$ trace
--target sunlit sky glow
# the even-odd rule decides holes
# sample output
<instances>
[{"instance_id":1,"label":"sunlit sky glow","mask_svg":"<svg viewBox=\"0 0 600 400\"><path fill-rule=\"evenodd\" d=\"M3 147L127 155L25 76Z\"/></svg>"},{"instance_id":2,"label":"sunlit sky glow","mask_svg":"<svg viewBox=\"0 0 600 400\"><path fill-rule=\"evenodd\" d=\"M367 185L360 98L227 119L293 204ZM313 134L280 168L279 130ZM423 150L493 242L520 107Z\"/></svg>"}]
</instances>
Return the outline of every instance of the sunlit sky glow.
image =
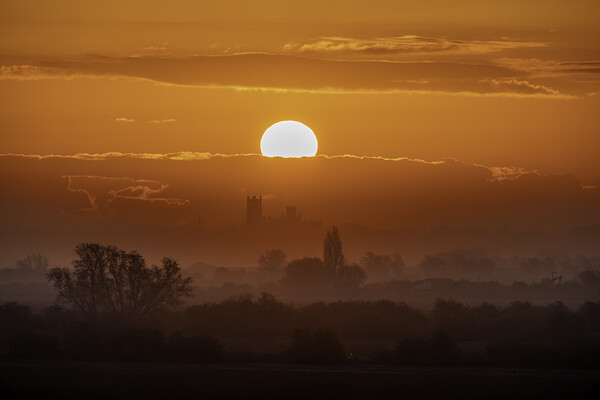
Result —
<instances>
[{"instance_id":1,"label":"sunlit sky glow","mask_svg":"<svg viewBox=\"0 0 600 400\"><path fill-rule=\"evenodd\" d=\"M208 152L226 154L255 153L263 131L275 121L299 120L318 133L319 154L417 158L432 161L453 158L472 163L502 167L520 167L545 173L573 173L587 185L600 185L599 131L600 3L596 1L504 1L500 4L476 0L407 2L323 2L314 0L285 2L228 0L222 1L118 1L0 1L0 125L3 132L0 152L32 154Z\"/></svg>"}]
</instances>

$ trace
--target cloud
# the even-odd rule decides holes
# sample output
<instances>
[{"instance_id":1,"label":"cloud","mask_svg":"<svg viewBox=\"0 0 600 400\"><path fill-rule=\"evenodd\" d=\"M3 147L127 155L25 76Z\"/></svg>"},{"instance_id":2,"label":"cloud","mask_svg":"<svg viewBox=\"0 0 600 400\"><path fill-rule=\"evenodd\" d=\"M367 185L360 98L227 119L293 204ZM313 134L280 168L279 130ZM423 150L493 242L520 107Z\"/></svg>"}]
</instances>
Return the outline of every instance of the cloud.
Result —
<instances>
[{"instance_id":1,"label":"cloud","mask_svg":"<svg viewBox=\"0 0 600 400\"><path fill-rule=\"evenodd\" d=\"M511 92L523 94L525 93L546 95L551 96L561 96L560 92L554 89L541 85L536 85L524 80L510 79L485 79L478 82L484 87L488 86L493 89L504 92Z\"/></svg>"},{"instance_id":2,"label":"cloud","mask_svg":"<svg viewBox=\"0 0 600 400\"><path fill-rule=\"evenodd\" d=\"M482 166L490 171L491 173L490 181L501 181L514 180L524 175L533 174L540 175L538 171L534 170L528 170L524 168L520 167L494 167Z\"/></svg>"},{"instance_id":3,"label":"cloud","mask_svg":"<svg viewBox=\"0 0 600 400\"><path fill-rule=\"evenodd\" d=\"M48 69L41 68L36 66L28 65L2 65L0 68L0 79L6 80L10 79L15 80L23 80L46 79L50 79L56 77L56 71L49 72Z\"/></svg>"},{"instance_id":4,"label":"cloud","mask_svg":"<svg viewBox=\"0 0 600 400\"><path fill-rule=\"evenodd\" d=\"M580 71L596 71L600 66L591 62L551 63L533 59L523 60L504 58L484 62L467 57L449 57L445 60L430 59L406 61L367 58L362 60L311 57L309 52L337 53L351 52L382 55L397 54L406 51L425 53L435 51L445 54L459 50L464 53L483 53L508 49L544 46L544 43L505 41L465 41L409 36L364 40L345 38L328 38L309 44L284 46L283 54L247 53L216 56L192 56L188 57L156 56L122 57L90 56L79 60L61 60L41 62L37 65L23 65L1 66L1 79L29 80L44 79L129 79L150 82L168 86L255 91L333 94L406 94L423 95L430 94L487 97L511 97L569 99L576 97L554 86L557 82L536 82L535 77L544 78L553 71ZM173 118L151 120L150 123L176 122Z\"/></svg>"},{"instance_id":5,"label":"cloud","mask_svg":"<svg viewBox=\"0 0 600 400\"><path fill-rule=\"evenodd\" d=\"M106 78L93 73L77 73L59 68L46 67L26 64L22 64L20 65L0 65L0 80L13 80L24 81L47 80L63 80L86 79L95 79Z\"/></svg>"},{"instance_id":6,"label":"cloud","mask_svg":"<svg viewBox=\"0 0 600 400\"><path fill-rule=\"evenodd\" d=\"M369 160L392 161L407 161L423 163L432 164L442 164L449 160L431 161L426 161L421 159L417 159L404 157L395 157L373 156L368 156L348 154L332 155L319 154L314 157L329 159L346 158L364 160Z\"/></svg>"},{"instance_id":7,"label":"cloud","mask_svg":"<svg viewBox=\"0 0 600 400\"><path fill-rule=\"evenodd\" d=\"M546 47L546 43L503 40L499 41L455 40L414 35L403 35L403 36L362 39L347 37L322 37L312 42L302 43L296 42L285 44L281 50L290 53L313 54L375 56L417 53L426 54L442 53L448 55L464 55L492 53L508 49L542 47Z\"/></svg>"},{"instance_id":8,"label":"cloud","mask_svg":"<svg viewBox=\"0 0 600 400\"><path fill-rule=\"evenodd\" d=\"M254 153L225 154L221 153L194 152L184 151L183 152L161 153L129 153L117 152L95 153L78 153L70 155L52 154L45 155L16 153L10 153L0 154L0 157L9 157L39 159L71 159L91 161L100 161L117 158L147 159L160 160L192 161L197 160L206 160L212 158L227 158L253 156L261 156L260 154Z\"/></svg>"},{"instance_id":9,"label":"cloud","mask_svg":"<svg viewBox=\"0 0 600 400\"><path fill-rule=\"evenodd\" d=\"M116 159L166 160L171 161L199 161L215 159L242 158L264 159L262 155L255 153L244 153L228 154L218 153L196 152L152 153L131 153L111 152L97 154L81 153L70 155L55 155L22 154L12 153L0 154L0 158L19 158L43 160L48 159L72 159L86 161L104 161ZM485 170L490 181L512 180L527 174L540 174L535 170L528 170L522 167L510 166L495 166L491 167L480 164L469 164L457 159L449 158L441 160L426 160L414 158L402 157L369 156L365 155L343 154L335 155L317 154L314 158L331 160L336 159L344 159L367 160L383 162L402 162L435 165L449 164L471 166ZM105 178L105 180L131 180L131 178ZM159 184L161 182L155 181L136 180L140 182ZM102 178L97 176L77 176L87 178Z\"/></svg>"},{"instance_id":10,"label":"cloud","mask_svg":"<svg viewBox=\"0 0 600 400\"><path fill-rule=\"evenodd\" d=\"M587 98L587 93L600 91L600 60L567 60L547 59L565 52L555 43L531 40L514 40L504 36L498 40L461 39L415 35L400 35L369 38L326 36L307 41L285 43L270 53L243 52L239 43L219 54L183 56L167 52L167 41L144 47L146 54L124 57L89 55L79 58L57 59L19 65L0 65L0 79L23 80L62 79L127 79L169 86L277 93L344 94L391 94L560 99ZM176 122L169 118L151 120L150 123Z\"/></svg>"},{"instance_id":11,"label":"cloud","mask_svg":"<svg viewBox=\"0 0 600 400\"><path fill-rule=\"evenodd\" d=\"M498 65L504 66L514 70L526 72L530 74L534 77L551 77L571 75L577 74L581 75L585 74L596 75L600 73L600 60L573 60L569 61L551 60L543 60L535 58L516 59L514 58L501 58L493 61Z\"/></svg>"},{"instance_id":12,"label":"cloud","mask_svg":"<svg viewBox=\"0 0 600 400\"><path fill-rule=\"evenodd\" d=\"M600 222L600 190L585 186L573 175L546 175L513 166L482 166L451 159L428 161L405 158L350 155L322 155L316 158L287 160L250 155L215 155L206 153L132 154L118 153L105 158L37 155L0 157L0 164L4 171L15 171L0 178L4 189L2 217L14 225L46 226L56 223L86 229L91 226L118 226L123 227L174 226L184 221L195 221L200 217L213 226L240 225L243 220L245 193L267 194L275 196L269 202L270 213L285 209L285 205L298 205L304 215L311 218L323 218L327 223L346 222L376 227L404 227L408 229L441 226L474 227L496 227L506 223L512 226L552 229Z\"/></svg>"},{"instance_id":13,"label":"cloud","mask_svg":"<svg viewBox=\"0 0 600 400\"><path fill-rule=\"evenodd\" d=\"M89 211L93 212L98 210L98 205L96 201L96 197L88 190L81 187L73 187L73 178L77 178L75 175L74 177L68 176L62 176L67 179L67 190L74 193L82 193L86 196L88 200L90 205L89 207L80 209L80 211Z\"/></svg>"},{"instance_id":14,"label":"cloud","mask_svg":"<svg viewBox=\"0 0 600 400\"><path fill-rule=\"evenodd\" d=\"M91 74L115 78L125 78L152 81L160 84L204 88L224 88L238 90L249 90L340 94L349 93L375 93L442 94L476 96L534 97L564 99L573 98L557 89L545 90L531 90L532 86L514 85L481 85L482 81L526 80L527 73L513 70L506 66L466 63L454 61L422 61L400 62L332 60L282 55L252 53L221 56L197 56L182 58L156 57L124 58L97 57L83 61L60 61L44 62L43 66L83 76Z\"/></svg>"},{"instance_id":15,"label":"cloud","mask_svg":"<svg viewBox=\"0 0 600 400\"><path fill-rule=\"evenodd\" d=\"M116 120L114 121L119 122L130 123L135 121L136 120L124 117L119 117L114 119Z\"/></svg>"},{"instance_id":16,"label":"cloud","mask_svg":"<svg viewBox=\"0 0 600 400\"><path fill-rule=\"evenodd\" d=\"M53 154L49 155L10 153L0 154L0 158L5 157L26 158L43 160L44 159L72 159L88 161L103 161L113 159L135 159L158 160L187 161L196 161L207 160L215 158L242 158L246 157L263 158L262 154L254 153L235 153L231 154L200 152L183 152L161 153L133 153L110 152L93 154L87 153L78 153L70 155ZM315 158L332 159L336 159L343 158L365 160L388 161L406 161L433 164L442 164L449 161L454 162L458 160L449 159L433 161L404 157L395 157L373 156L346 154L335 155L317 154Z\"/></svg>"},{"instance_id":17,"label":"cloud","mask_svg":"<svg viewBox=\"0 0 600 400\"><path fill-rule=\"evenodd\" d=\"M137 180L132 181L136 184L125 188L110 191L109 194L113 196L112 200L109 203L118 198L122 198L154 202L163 202L169 205L184 206L190 203L188 199L171 198L151 197L162 192L167 189L170 185L152 181L147 181L145 182ZM160 186L156 188L150 187L153 184L157 184ZM140 183L148 183L151 185L142 184Z\"/></svg>"},{"instance_id":18,"label":"cloud","mask_svg":"<svg viewBox=\"0 0 600 400\"><path fill-rule=\"evenodd\" d=\"M172 118L168 118L170 119L153 120L147 121L150 123L156 124L167 123L177 122L177 120Z\"/></svg>"},{"instance_id":19,"label":"cloud","mask_svg":"<svg viewBox=\"0 0 600 400\"><path fill-rule=\"evenodd\" d=\"M115 213L111 207L111 203L118 199L125 199L149 202L159 202L171 206L184 206L190 204L189 200L180 198L162 197L160 196L170 185L155 180L141 179L136 179L128 177L112 177L93 175L64 175L63 178L67 179L67 190L74 193L83 193L87 198L90 205L79 211L97 212L108 215Z\"/></svg>"},{"instance_id":20,"label":"cloud","mask_svg":"<svg viewBox=\"0 0 600 400\"><path fill-rule=\"evenodd\" d=\"M164 41L166 42L162 42L162 44L158 45L153 45L145 47L143 47L143 50L158 51L166 51L167 49L168 42Z\"/></svg>"}]
</instances>

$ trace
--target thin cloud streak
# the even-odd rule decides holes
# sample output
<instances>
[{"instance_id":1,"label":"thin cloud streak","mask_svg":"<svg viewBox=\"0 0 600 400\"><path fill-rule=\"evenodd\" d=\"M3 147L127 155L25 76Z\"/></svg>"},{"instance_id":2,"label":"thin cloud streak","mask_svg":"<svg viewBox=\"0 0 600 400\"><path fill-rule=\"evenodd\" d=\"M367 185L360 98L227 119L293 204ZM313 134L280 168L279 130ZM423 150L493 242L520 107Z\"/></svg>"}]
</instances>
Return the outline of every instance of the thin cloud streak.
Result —
<instances>
[{"instance_id":1,"label":"thin cloud streak","mask_svg":"<svg viewBox=\"0 0 600 400\"><path fill-rule=\"evenodd\" d=\"M529 91L533 94L543 95L545 94L551 97L556 96L561 96L560 92L554 89L541 85L533 84L528 81L524 80L510 79L488 79L486 80L481 80L479 83L485 84L495 88L510 90L515 90L515 92L520 92Z\"/></svg>"},{"instance_id":2,"label":"thin cloud streak","mask_svg":"<svg viewBox=\"0 0 600 400\"><path fill-rule=\"evenodd\" d=\"M125 58L96 57L85 61L63 61L45 62L41 68L28 65L4 67L0 78L22 80L88 78L128 79L150 82L166 86L280 93L339 94L379 94L452 95L478 97L496 97L562 99L571 99L575 96L526 80L528 72L492 64L478 64L443 61L386 62L370 60L359 61L331 60L271 54L246 53L223 56L196 56L184 58L155 57ZM174 122L169 119L155 119L151 123ZM511 84L492 84L488 82L514 82ZM527 81L527 85L513 83Z\"/></svg>"},{"instance_id":3,"label":"thin cloud streak","mask_svg":"<svg viewBox=\"0 0 600 400\"><path fill-rule=\"evenodd\" d=\"M96 212L101 211L106 214L113 214L114 212L109 205L118 199L123 199L136 200L150 202L161 202L171 206L182 206L189 205L190 201L186 199L165 197L155 197L166 190L170 185L156 180L138 179L127 177L112 177L93 175L64 175L63 178L67 179L67 190L74 193L83 193L87 198L91 207L81 209L78 211ZM109 191L95 190L101 192L105 200L103 204L98 204L98 196L92 193L93 189L94 183L99 181L121 186L107 190ZM79 181L77 186L75 180Z\"/></svg>"},{"instance_id":4,"label":"thin cloud streak","mask_svg":"<svg viewBox=\"0 0 600 400\"><path fill-rule=\"evenodd\" d=\"M98 210L98 206L96 202L96 196L92 195L91 192L83 188L73 188L72 178L76 176L62 176L67 179L67 190L73 193L83 193L87 198L90 204L90 207L81 209L78 211L85 211L94 212Z\"/></svg>"},{"instance_id":5,"label":"thin cloud streak","mask_svg":"<svg viewBox=\"0 0 600 400\"><path fill-rule=\"evenodd\" d=\"M53 69L49 70L39 75L24 75L6 73L0 76L0 80L47 80L62 79L66 80L83 79L94 79L127 80L152 83L160 86L212 90L230 90L238 92L250 92L311 94L334 95L432 95L489 98L542 99L568 100L577 99L578 96L562 93L557 90L539 85L528 84L543 90L539 93L521 93L514 91L504 91L482 92L463 90L457 91L429 89L425 88L421 89L350 89L331 87L326 87L315 89L287 88L268 86L247 86L241 85L173 83L147 78L134 77L125 75L99 75L78 73L71 75ZM424 87L433 82L426 79L395 80L395 82ZM149 123L161 123L178 122L174 119L167 119L163 120L150 120ZM134 122L132 121L124 121L119 117L116 122ZM482 80L477 83L487 82ZM497 90L501 85L496 85ZM55 71L56 75L50 72ZM481 86L482 91L485 86Z\"/></svg>"},{"instance_id":6,"label":"thin cloud streak","mask_svg":"<svg viewBox=\"0 0 600 400\"><path fill-rule=\"evenodd\" d=\"M42 160L47 159L72 159L88 161L100 161L118 158L124 158L150 160L191 161L204 161L216 158L242 158L246 157L263 158L262 154L254 153L243 153L233 154L198 152L150 153L132 153L111 152L97 154L81 153L70 155L56 155L20 154L14 153L0 154L0 157L16 157ZM401 157L392 157L346 154L332 155L318 154L313 158L322 159L351 159L390 162L411 162L432 165L439 165L454 163L477 167L489 171L489 181L513 180L523 175L531 174L542 175L536 170L528 170L522 167L508 166L488 166L476 163L472 164L453 158L429 161L417 158ZM131 180L140 183L163 184L153 180L143 180L126 177L115 178L90 175L79 175L75 177L81 178L115 180ZM155 192L143 192L143 196L135 198L153 201L147 196ZM79 189L79 191L86 193L92 207L94 206L93 195ZM116 197L127 197L122 193L115 193ZM312 157L304 157L308 160ZM159 191L166 189L168 185ZM263 157L267 159L272 157Z\"/></svg>"},{"instance_id":7,"label":"thin cloud streak","mask_svg":"<svg viewBox=\"0 0 600 400\"><path fill-rule=\"evenodd\" d=\"M90 73L80 73L66 70L59 68L47 67L25 64L20 65L0 65L0 80L34 81L41 80L68 80L91 79L95 80L100 79L119 79L122 77L101 75Z\"/></svg>"},{"instance_id":8,"label":"thin cloud streak","mask_svg":"<svg viewBox=\"0 0 600 400\"><path fill-rule=\"evenodd\" d=\"M501 58L493 61L498 65L504 66L517 71L521 71L529 73L534 77L553 77L569 75L584 75L589 74L596 75L600 74L600 60L580 60L570 61L548 60L543 60L535 58L518 59L512 58Z\"/></svg>"},{"instance_id":9,"label":"thin cloud streak","mask_svg":"<svg viewBox=\"0 0 600 400\"><path fill-rule=\"evenodd\" d=\"M12 157L41 159L50 159L54 158L73 159L89 161L101 161L113 158L151 159L156 160L192 161L207 160L214 158L258 157L263 157L260 153L241 153L233 154L198 152L189 152L160 153L146 153L112 152L91 154L89 153L79 153L71 155L52 154L48 155L11 153L0 154L0 157ZM403 157L395 157L373 156L347 154L335 155L317 154L315 158L335 159L338 158L349 158L370 160L393 161L411 161L432 164L443 164L447 160L429 161L419 159ZM264 157L265 158L283 158L281 157ZM131 179L129 178L114 178L117 179ZM303 157L307 159L312 157Z\"/></svg>"},{"instance_id":10,"label":"thin cloud streak","mask_svg":"<svg viewBox=\"0 0 600 400\"><path fill-rule=\"evenodd\" d=\"M467 55L492 53L508 49L546 47L547 43L539 42L529 42L502 40L498 41L464 40L453 40L445 38L439 38L414 35L403 35L403 36L363 39L348 37L322 37L315 41L304 43L293 42L285 44L282 48L282 52L336 55L350 55L373 56L407 54L415 53L424 54Z\"/></svg>"},{"instance_id":11,"label":"thin cloud streak","mask_svg":"<svg viewBox=\"0 0 600 400\"><path fill-rule=\"evenodd\" d=\"M348 158L364 160L370 160L393 161L406 161L423 163L430 164L443 164L447 161L444 160L436 161L428 161L421 159L417 159L405 157L395 157L373 156L368 156L348 154L334 155L317 154L315 157L329 159Z\"/></svg>"},{"instance_id":12,"label":"thin cloud streak","mask_svg":"<svg viewBox=\"0 0 600 400\"><path fill-rule=\"evenodd\" d=\"M328 87L320 89L276 88L277 87L262 87L210 85L189 85L173 84L161 82L155 82L160 85L206 89L227 89L242 92L260 92L283 93L313 94L336 95L429 95L452 96L484 98L504 98L527 99L540 99L571 100L579 98L578 96L569 94L562 93L554 89L548 88L542 93L520 93L512 91L485 92L465 91L434 90L430 89L384 89L380 90L358 89L341 89L332 87ZM430 81L412 81L407 80L406 83L426 84ZM544 86L538 85L534 85L541 88Z\"/></svg>"},{"instance_id":13,"label":"thin cloud streak","mask_svg":"<svg viewBox=\"0 0 600 400\"><path fill-rule=\"evenodd\" d=\"M479 166L487 169L491 171L492 175L490 181L498 181L513 180L519 178L520 176L529 174L542 175L536 170L528 170L524 168L520 167L490 167L478 164L472 164L475 166Z\"/></svg>"},{"instance_id":14,"label":"thin cloud streak","mask_svg":"<svg viewBox=\"0 0 600 400\"><path fill-rule=\"evenodd\" d=\"M214 157L221 158L226 158L248 156L262 156L256 153L225 154L221 153L191 152L184 152L162 153L142 153L120 152L92 153L78 153L71 155L52 154L44 155L16 153L10 153L0 154L0 157L18 157L23 158L46 159L58 158L67 159L74 159L92 161L100 161L112 158L126 158L143 159L166 160L191 161L196 160L206 160Z\"/></svg>"},{"instance_id":15,"label":"thin cloud streak","mask_svg":"<svg viewBox=\"0 0 600 400\"><path fill-rule=\"evenodd\" d=\"M149 123L156 124L170 123L177 122L177 120L172 118L167 118L169 119L153 120L148 121Z\"/></svg>"}]
</instances>

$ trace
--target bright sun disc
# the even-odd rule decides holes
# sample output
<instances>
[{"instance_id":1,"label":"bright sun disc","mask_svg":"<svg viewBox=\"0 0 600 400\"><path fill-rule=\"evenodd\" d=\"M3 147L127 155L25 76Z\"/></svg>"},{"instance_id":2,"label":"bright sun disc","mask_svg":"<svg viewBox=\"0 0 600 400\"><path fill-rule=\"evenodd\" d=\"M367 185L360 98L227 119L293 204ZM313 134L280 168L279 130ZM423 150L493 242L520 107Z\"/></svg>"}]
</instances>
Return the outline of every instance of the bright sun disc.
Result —
<instances>
[{"instance_id":1,"label":"bright sun disc","mask_svg":"<svg viewBox=\"0 0 600 400\"><path fill-rule=\"evenodd\" d=\"M282 121L274 124L267 129L263 135L260 143L262 155L269 157L284 157L288 158L311 157L316 155L318 147L317 139L314 133L308 126L296 121Z\"/></svg>"}]
</instances>

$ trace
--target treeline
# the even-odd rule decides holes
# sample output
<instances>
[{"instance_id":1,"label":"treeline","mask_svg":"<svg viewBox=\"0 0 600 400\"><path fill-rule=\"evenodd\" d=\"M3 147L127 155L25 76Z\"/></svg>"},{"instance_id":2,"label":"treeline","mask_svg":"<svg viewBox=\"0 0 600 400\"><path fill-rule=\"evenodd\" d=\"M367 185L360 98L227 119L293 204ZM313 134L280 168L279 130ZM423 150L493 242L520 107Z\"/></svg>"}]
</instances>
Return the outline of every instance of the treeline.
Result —
<instances>
[{"instance_id":1,"label":"treeline","mask_svg":"<svg viewBox=\"0 0 600 400\"><path fill-rule=\"evenodd\" d=\"M43 257L31 257L23 262L27 269L47 270L46 276L56 289L57 299L69 308L51 307L36 315L29 307L9 302L0 307L0 357L145 362L274 361L308 363L332 363L355 362L407 365L445 365L592 368L600 368L600 303L586 302L574 311L559 301L538 307L528 302L515 302L502 308L488 303L472 306L451 300L437 299L432 310L427 312L391 300L321 302L304 305L285 304L271 294L241 295L219 302L210 302L182 308L192 296L192 278L183 276L179 264L171 258L162 258L159 265L149 265L139 253L96 243L79 243L71 268L49 268ZM483 292L510 291L512 300L529 287L516 283L508 287L494 283L454 282L447 279L432 279L415 282L397 281L363 286L368 271L379 271L381 277L396 273L402 266L401 257L367 254L361 265L346 262L337 228L333 227L324 240L322 258L302 258L287 263L284 252L272 250L258 260L265 271L284 270L281 283L273 287L298 296L316 295L321 298L337 294L351 299L360 296L387 297L388 291L410 295L435 291L445 298L456 298L454 294L467 293L469 298L480 298ZM579 277L583 285L552 279L534 286L536 290L588 290L595 294L600 286L600 274L594 270L587 270ZM465 259L452 256L455 264L467 263ZM484 258L480 263L489 264Z\"/></svg>"},{"instance_id":2,"label":"treeline","mask_svg":"<svg viewBox=\"0 0 600 400\"><path fill-rule=\"evenodd\" d=\"M231 362L364 363L433 366L484 366L558 368L600 368L600 303L585 302L576 310L571 310L559 302L540 307L526 302L516 302L506 307L483 304L472 307L450 300L437 299L431 311L425 312L392 301L318 303L302 306L284 304L267 293L256 297L242 296L219 302L192 306L180 311L163 311L152 314L143 324L125 325L121 322L106 319L93 321L84 318L80 312L66 310L53 306L38 314L22 304L8 303L0 306L0 355L4 358L19 358L147 362ZM240 339L257 343L251 351L232 351L229 344ZM265 351L258 343L282 340L284 345L274 351ZM357 342L371 344L371 351L357 351Z\"/></svg>"},{"instance_id":3,"label":"treeline","mask_svg":"<svg viewBox=\"0 0 600 400\"><path fill-rule=\"evenodd\" d=\"M214 287L229 283L257 285L271 282L289 283L295 286L317 286L335 283L338 288L356 288L364 285L415 278L419 279L432 278L447 278L457 280L487 281L498 280L507 283L515 280L538 284L553 285L571 281L584 283L585 274L595 274L599 278L600 256L580 256L573 257L562 254L541 255L533 257L497 257L489 255L484 250L470 249L456 249L424 255L416 266L407 268L400 254L380 254L369 251L364 254L357 263L348 262L341 251L341 240L338 233L335 250L339 248L338 260L332 261L331 257L317 258L302 258L288 261L285 253L279 249L267 250L257 258L258 268L232 267L234 268L218 267L197 263L186 269L186 273L193 276L196 284L206 287ZM332 270L337 270L338 280L331 280L332 274L327 273ZM334 227L331 232L337 232Z\"/></svg>"}]
</instances>

